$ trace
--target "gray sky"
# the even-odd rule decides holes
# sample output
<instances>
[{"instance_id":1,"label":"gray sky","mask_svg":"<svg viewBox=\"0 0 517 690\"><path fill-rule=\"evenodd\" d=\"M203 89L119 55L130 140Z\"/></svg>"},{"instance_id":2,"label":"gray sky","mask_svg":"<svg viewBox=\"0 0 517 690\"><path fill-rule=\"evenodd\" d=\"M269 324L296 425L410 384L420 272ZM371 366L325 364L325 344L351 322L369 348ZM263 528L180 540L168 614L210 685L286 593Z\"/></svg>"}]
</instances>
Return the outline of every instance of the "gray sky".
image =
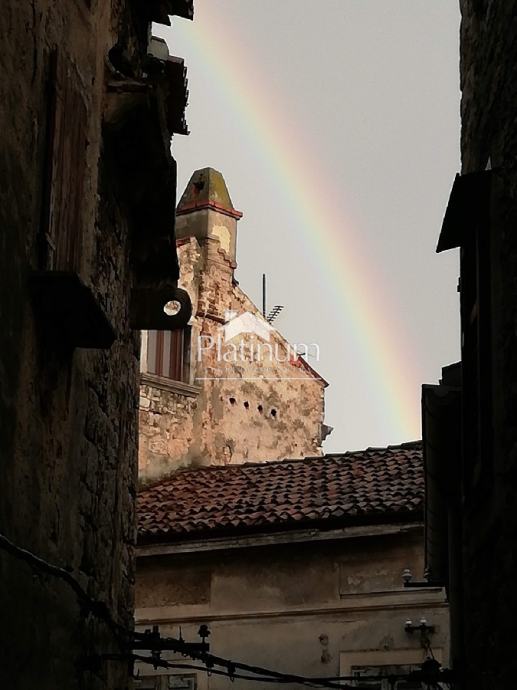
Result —
<instances>
[{"instance_id":1,"label":"gray sky","mask_svg":"<svg viewBox=\"0 0 517 690\"><path fill-rule=\"evenodd\" d=\"M454 174L459 168L458 1L446 0L195 0L195 21L174 20L172 29L155 26L155 33L167 39L171 53L185 58L189 74L190 104L187 113L191 136L174 138L174 152L179 166L179 194L196 168L211 166L223 172L235 206L245 214L239 225L237 277L245 291L260 305L262 272L268 273L270 305L286 305L275 326L293 342L318 342L321 360L309 362L328 380L326 422L335 428L325 447L328 452L395 443L419 437L420 383L438 381L441 367L459 358L456 254L436 255L434 251Z\"/></svg>"}]
</instances>

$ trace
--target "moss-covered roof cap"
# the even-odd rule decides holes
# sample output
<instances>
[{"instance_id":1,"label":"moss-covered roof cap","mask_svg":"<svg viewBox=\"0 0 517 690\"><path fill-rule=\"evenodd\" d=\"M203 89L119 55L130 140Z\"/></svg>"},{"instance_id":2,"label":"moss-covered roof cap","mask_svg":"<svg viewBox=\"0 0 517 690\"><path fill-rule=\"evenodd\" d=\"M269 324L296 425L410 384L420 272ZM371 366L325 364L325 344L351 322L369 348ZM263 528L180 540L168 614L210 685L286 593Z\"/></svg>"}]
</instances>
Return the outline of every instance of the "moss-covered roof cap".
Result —
<instances>
[{"instance_id":1,"label":"moss-covered roof cap","mask_svg":"<svg viewBox=\"0 0 517 690\"><path fill-rule=\"evenodd\" d=\"M209 208L225 214L237 219L242 218L242 213L235 209L231 200L227 186L223 176L220 172L210 167L194 171L177 207L177 214L180 215L194 212L200 210Z\"/></svg>"}]
</instances>

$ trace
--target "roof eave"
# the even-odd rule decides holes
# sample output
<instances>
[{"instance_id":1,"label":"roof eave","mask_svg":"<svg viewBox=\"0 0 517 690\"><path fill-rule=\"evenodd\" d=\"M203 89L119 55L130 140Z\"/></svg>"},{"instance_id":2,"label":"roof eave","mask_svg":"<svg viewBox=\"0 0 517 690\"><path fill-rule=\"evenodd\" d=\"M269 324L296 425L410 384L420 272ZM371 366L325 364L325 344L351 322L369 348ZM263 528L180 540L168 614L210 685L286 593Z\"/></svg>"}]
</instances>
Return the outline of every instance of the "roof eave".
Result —
<instances>
[{"instance_id":1,"label":"roof eave","mask_svg":"<svg viewBox=\"0 0 517 690\"><path fill-rule=\"evenodd\" d=\"M444 218L436 250L437 253L451 249L461 247L470 235L469 231L484 215L488 206L490 194L490 188L493 170L486 170L460 175L456 174Z\"/></svg>"},{"instance_id":2,"label":"roof eave","mask_svg":"<svg viewBox=\"0 0 517 690\"><path fill-rule=\"evenodd\" d=\"M244 538L252 538L261 535L268 535L270 539L278 539L282 535L290 535L302 532L314 532L321 536L319 540L336 540L336 530L350 531L355 528L381 528L377 533L382 535L382 528L387 528L395 524L410 524L417 525L423 522L423 504L414 510L404 510L355 516L347 516L336 519L324 519L308 521L294 521L282 524L262 524L251 527L222 527L181 534L176 532L172 533L160 532L154 535L139 535L137 543L138 548L154 545L176 545L192 543L202 541L208 543L223 539L238 542ZM355 536L369 536L359 534Z\"/></svg>"}]
</instances>

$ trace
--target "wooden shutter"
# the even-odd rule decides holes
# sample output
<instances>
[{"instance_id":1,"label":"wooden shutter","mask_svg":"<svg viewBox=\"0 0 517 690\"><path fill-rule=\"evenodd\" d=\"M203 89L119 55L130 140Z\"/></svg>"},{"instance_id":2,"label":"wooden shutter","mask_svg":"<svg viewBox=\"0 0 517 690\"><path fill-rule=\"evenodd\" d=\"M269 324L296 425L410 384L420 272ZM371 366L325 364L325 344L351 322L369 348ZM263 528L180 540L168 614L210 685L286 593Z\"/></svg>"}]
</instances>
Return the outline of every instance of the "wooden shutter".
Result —
<instances>
[{"instance_id":1,"label":"wooden shutter","mask_svg":"<svg viewBox=\"0 0 517 690\"><path fill-rule=\"evenodd\" d=\"M185 382L188 375L188 368L186 364L187 346L186 329L171 331L149 331L148 339L147 368L148 373L166 377L176 381Z\"/></svg>"},{"instance_id":2,"label":"wooden shutter","mask_svg":"<svg viewBox=\"0 0 517 690\"><path fill-rule=\"evenodd\" d=\"M86 160L87 148L87 109L82 93L80 79L72 63L55 51L51 59L49 78L49 105L47 123L48 160L47 165L48 184L47 189L47 198L44 202L44 231L47 243L47 269L54 270L79 271L81 244L83 229L83 211L87 164Z\"/></svg>"},{"instance_id":3,"label":"wooden shutter","mask_svg":"<svg viewBox=\"0 0 517 690\"><path fill-rule=\"evenodd\" d=\"M184 343L184 331L182 330L170 331L170 345L169 368L169 377L178 381L184 381L184 376L183 368L184 362L184 351L183 347Z\"/></svg>"}]
</instances>

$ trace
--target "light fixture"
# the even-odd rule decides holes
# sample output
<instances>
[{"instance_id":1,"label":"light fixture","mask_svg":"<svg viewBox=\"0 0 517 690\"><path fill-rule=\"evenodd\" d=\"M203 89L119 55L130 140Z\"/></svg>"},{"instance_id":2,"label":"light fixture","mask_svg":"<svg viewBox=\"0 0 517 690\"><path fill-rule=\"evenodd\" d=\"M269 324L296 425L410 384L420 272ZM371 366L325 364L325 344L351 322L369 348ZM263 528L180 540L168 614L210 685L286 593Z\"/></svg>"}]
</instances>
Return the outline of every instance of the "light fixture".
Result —
<instances>
[{"instance_id":1,"label":"light fixture","mask_svg":"<svg viewBox=\"0 0 517 690\"><path fill-rule=\"evenodd\" d=\"M407 586L411 581L413 577L411 570L409 568L405 568L402 574L402 578L405 586Z\"/></svg>"},{"instance_id":2,"label":"light fixture","mask_svg":"<svg viewBox=\"0 0 517 690\"><path fill-rule=\"evenodd\" d=\"M418 623L413 623L413 621L409 619L405 621L404 628L407 634L411 634L415 632L420 632L421 634L426 636L435 633L435 626L428 623L426 618L422 617Z\"/></svg>"}]
</instances>

